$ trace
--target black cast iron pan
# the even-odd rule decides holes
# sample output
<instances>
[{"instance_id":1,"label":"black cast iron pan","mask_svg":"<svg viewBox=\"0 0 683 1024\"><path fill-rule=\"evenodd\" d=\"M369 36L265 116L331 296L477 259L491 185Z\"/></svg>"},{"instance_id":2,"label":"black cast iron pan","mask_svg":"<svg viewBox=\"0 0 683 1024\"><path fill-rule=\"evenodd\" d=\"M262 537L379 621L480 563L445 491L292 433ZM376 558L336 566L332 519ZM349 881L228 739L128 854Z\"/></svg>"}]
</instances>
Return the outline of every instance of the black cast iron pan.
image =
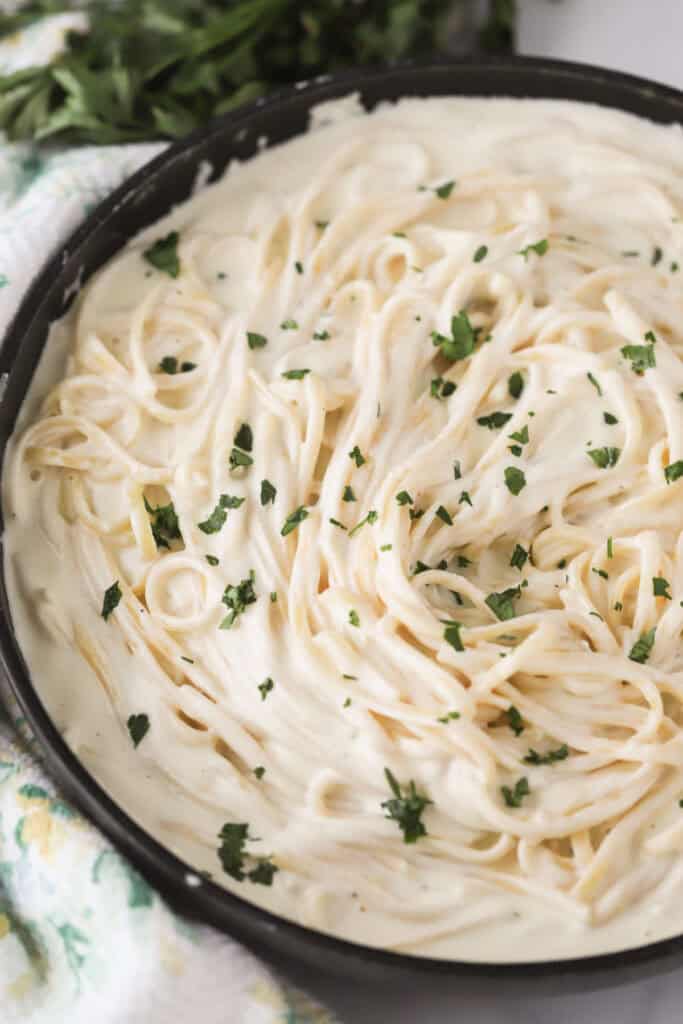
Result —
<instances>
[{"instance_id":1,"label":"black cast iron pan","mask_svg":"<svg viewBox=\"0 0 683 1024\"><path fill-rule=\"evenodd\" d=\"M356 90L367 107L405 96L458 95L533 97L568 99L616 107L662 123L683 122L683 93L634 77L587 66L539 59L515 59L444 62L367 71L353 71L290 88L219 119L174 144L140 170L95 209L35 279L6 334L0 355L0 453L4 450L52 322L64 314L78 281L84 282L132 237L190 195L201 164L209 162L214 181L232 158L246 159L255 153L262 136L274 145L306 130L311 106ZM390 953L332 938L264 911L212 883L188 890L185 878L189 868L137 825L112 801L65 744L34 689L12 629L4 578L0 569L0 662L11 688L42 747L49 768L62 789L179 910L229 933L261 952L292 957L321 969L343 972L345 976L397 980L430 973L489 988L494 977L504 991L544 992L579 991L624 983L672 969L683 963L683 935L623 952L564 961L500 965L434 960Z\"/></svg>"}]
</instances>

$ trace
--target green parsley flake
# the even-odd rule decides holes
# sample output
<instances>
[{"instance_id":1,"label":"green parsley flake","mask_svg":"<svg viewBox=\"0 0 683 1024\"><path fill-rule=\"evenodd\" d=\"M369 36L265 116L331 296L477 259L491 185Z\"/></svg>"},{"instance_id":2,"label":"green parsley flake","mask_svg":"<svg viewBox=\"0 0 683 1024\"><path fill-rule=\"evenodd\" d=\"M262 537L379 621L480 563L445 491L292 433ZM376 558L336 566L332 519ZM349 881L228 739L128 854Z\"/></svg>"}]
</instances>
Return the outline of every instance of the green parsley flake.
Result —
<instances>
[{"instance_id":1,"label":"green parsley flake","mask_svg":"<svg viewBox=\"0 0 683 1024\"><path fill-rule=\"evenodd\" d=\"M473 262L478 263L484 260L488 253L488 247L485 245L481 245L475 252L473 258Z\"/></svg>"},{"instance_id":2,"label":"green parsley flake","mask_svg":"<svg viewBox=\"0 0 683 1024\"><path fill-rule=\"evenodd\" d=\"M628 656L630 660L642 664L647 662L651 653L655 640L656 627L642 634L631 649Z\"/></svg>"},{"instance_id":3,"label":"green parsley flake","mask_svg":"<svg viewBox=\"0 0 683 1024\"><path fill-rule=\"evenodd\" d=\"M643 375L646 370L656 366L656 359L654 345L651 343L646 345L627 345L621 348L621 352L624 357L631 362L631 368L638 376Z\"/></svg>"},{"instance_id":4,"label":"green parsley flake","mask_svg":"<svg viewBox=\"0 0 683 1024\"><path fill-rule=\"evenodd\" d=\"M443 356L452 362L463 360L473 353L480 329L474 329L464 308L458 315L451 318L451 337L449 338L437 332L432 332L431 336L434 346L440 348Z\"/></svg>"},{"instance_id":5,"label":"green parsley flake","mask_svg":"<svg viewBox=\"0 0 683 1024\"><path fill-rule=\"evenodd\" d=\"M159 371L170 375L174 375L178 373L185 373L195 369L197 364L187 361L182 361L179 367L177 357L168 355L162 358L158 366Z\"/></svg>"},{"instance_id":6,"label":"green parsley flake","mask_svg":"<svg viewBox=\"0 0 683 1024\"><path fill-rule=\"evenodd\" d=\"M265 347L267 343L267 338L262 334L254 332L247 332L248 347L252 350Z\"/></svg>"},{"instance_id":7,"label":"green parsley flake","mask_svg":"<svg viewBox=\"0 0 683 1024\"><path fill-rule=\"evenodd\" d=\"M260 781L263 777L266 771L265 766L258 766L253 769L253 773L258 780Z\"/></svg>"},{"instance_id":8,"label":"green parsley flake","mask_svg":"<svg viewBox=\"0 0 683 1024\"><path fill-rule=\"evenodd\" d=\"M597 568L592 568L592 572L597 575L606 580L610 579L609 576L605 570Z\"/></svg>"},{"instance_id":9,"label":"green parsley flake","mask_svg":"<svg viewBox=\"0 0 683 1024\"><path fill-rule=\"evenodd\" d=\"M508 379L508 391L511 397L516 400L520 397L524 388L524 380L522 374L516 370Z\"/></svg>"},{"instance_id":10,"label":"green parsley flake","mask_svg":"<svg viewBox=\"0 0 683 1024\"><path fill-rule=\"evenodd\" d=\"M523 256L526 262L530 253L534 252L540 257L544 256L547 253L549 246L547 239L542 239L536 243L525 246L523 249L518 251L518 254Z\"/></svg>"},{"instance_id":11,"label":"green parsley flake","mask_svg":"<svg viewBox=\"0 0 683 1024\"><path fill-rule=\"evenodd\" d=\"M444 201L449 198L456 183L454 180L450 180L439 186L434 189L436 196Z\"/></svg>"},{"instance_id":12,"label":"green parsley flake","mask_svg":"<svg viewBox=\"0 0 683 1024\"><path fill-rule=\"evenodd\" d=\"M242 881L246 878L253 883L271 886L274 875L279 869L272 861L272 857L252 857L245 852L245 843L250 840L248 824L243 823L225 823L217 837L222 841L217 852L224 871L238 881ZM247 864L255 865L247 871Z\"/></svg>"},{"instance_id":13,"label":"green parsley flake","mask_svg":"<svg viewBox=\"0 0 683 1024\"><path fill-rule=\"evenodd\" d=\"M521 571L529 557L529 552L523 548L520 544L517 543L513 551L510 562L510 566L516 568Z\"/></svg>"},{"instance_id":14,"label":"green parsley flake","mask_svg":"<svg viewBox=\"0 0 683 1024\"><path fill-rule=\"evenodd\" d=\"M287 319L282 322L280 326L281 330L297 330L299 325L295 320L291 319Z\"/></svg>"},{"instance_id":15,"label":"green parsley flake","mask_svg":"<svg viewBox=\"0 0 683 1024\"><path fill-rule=\"evenodd\" d=\"M212 566L216 566L219 564L219 560L216 556L209 554L205 556L208 564Z\"/></svg>"},{"instance_id":16,"label":"green parsley flake","mask_svg":"<svg viewBox=\"0 0 683 1024\"><path fill-rule=\"evenodd\" d=\"M261 695L261 700L265 701L269 693L273 690L275 685L273 680L271 677L267 677L262 683L258 685L258 689Z\"/></svg>"},{"instance_id":17,"label":"green parsley flake","mask_svg":"<svg viewBox=\"0 0 683 1024\"><path fill-rule=\"evenodd\" d=\"M615 425L619 422L617 417L612 414L608 412L604 412L603 417L605 424L610 425Z\"/></svg>"},{"instance_id":18,"label":"green parsley flake","mask_svg":"<svg viewBox=\"0 0 683 1024\"><path fill-rule=\"evenodd\" d=\"M309 515L308 510L303 506L299 506L297 509L288 515L280 531L281 536L285 537L297 528L299 524L303 522Z\"/></svg>"},{"instance_id":19,"label":"green parsley flake","mask_svg":"<svg viewBox=\"0 0 683 1024\"><path fill-rule=\"evenodd\" d=\"M663 257L663 251L661 247L655 246L652 253L651 260L651 264L653 267L658 265L661 261Z\"/></svg>"},{"instance_id":20,"label":"green parsley flake","mask_svg":"<svg viewBox=\"0 0 683 1024\"><path fill-rule=\"evenodd\" d=\"M260 487L260 502L263 507L270 503L274 503L276 497L277 491L276 487L267 479L262 479Z\"/></svg>"},{"instance_id":21,"label":"green parsley flake","mask_svg":"<svg viewBox=\"0 0 683 1024\"><path fill-rule=\"evenodd\" d=\"M518 496L519 494L526 485L525 473L516 467L506 467L504 471L504 481L508 489L514 496Z\"/></svg>"},{"instance_id":22,"label":"green parsley flake","mask_svg":"<svg viewBox=\"0 0 683 1024\"><path fill-rule=\"evenodd\" d=\"M253 458L248 454L237 447L233 447L229 457L229 463L230 471L232 472L242 468L249 468L253 463Z\"/></svg>"},{"instance_id":23,"label":"green parsley flake","mask_svg":"<svg viewBox=\"0 0 683 1024\"><path fill-rule=\"evenodd\" d=\"M615 466L621 454L621 449L614 447L606 446L596 449L589 449L586 454L590 457L596 466L601 469L607 469Z\"/></svg>"},{"instance_id":24,"label":"green parsley flake","mask_svg":"<svg viewBox=\"0 0 683 1024\"><path fill-rule=\"evenodd\" d=\"M513 602L521 597L521 590L518 585L517 587L508 588L501 592L493 592L486 597L485 603L500 621L505 621L514 618L516 614Z\"/></svg>"},{"instance_id":25,"label":"green parsley flake","mask_svg":"<svg viewBox=\"0 0 683 1024\"><path fill-rule=\"evenodd\" d=\"M303 274L304 270L302 262L297 260L294 265L295 269L298 274Z\"/></svg>"},{"instance_id":26,"label":"green parsley flake","mask_svg":"<svg viewBox=\"0 0 683 1024\"><path fill-rule=\"evenodd\" d=\"M490 414L478 417L476 421L478 425L488 428L490 430L496 430L500 429L512 418L512 414L498 411Z\"/></svg>"},{"instance_id":27,"label":"green parsley flake","mask_svg":"<svg viewBox=\"0 0 683 1024\"><path fill-rule=\"evenodd\" d=\"M525 424L521 430L512 433L509 438L518 442L519 444L524 445L529 442L529 435L528 424Z\"/></svg>"},{"instance_id":28,"label":"green parsley flake","mask_svg":"<svg viewBox=\"0 0 683 1024\"><path fill-rule=\"evenodd\" d=\"M662 597L668 600L673 600L670 591L670 584L664 577L654 577L652 581L653 583L653 594L657 597Z\"/></svg>"},{"instance_id":29,"label":"green parsley flake","mask_svg":"<svg viewBox=\"0 0 683 1024\"><path fill-rule=\"evenodd\" d=\"M451 711L437 718L437 722L447 724L451 721L459 719L461 716L458 711Z\"/></svg>"},{"instance_id":30,"label":"green parsley flake","mask_svg":"<svg viewBox=\"0 0 683 1024\"><path fill-rule=\"evenodd\" d=\"M228 509L237 509L244 503L245 499L226 494L222 494L213 511L206 520L198 524L198 528L206 534L218 533L226 522Z\"/></svg>"},{"instance_id":31,"label":"green parsley flake","mask_svg":"<svg viewBox=\"0 0 683 1024\"><path fill-rule=\"evenodd\" d=\"M427 834L426 829L421 819L423 812L433 802L425 796L418 793L414 781L410 781L402 792L401 786L389 769L385 767L384 772L393 796L380 805L387 812L385 817L396 822L403 833L403 842L411 845Z\"/></svg>"},{"instance_id":32,"label":"green parsley flake","mask_svg":"<svg viewBox=\"0 0 683 1024\"><path fill-rule=\"evenodd\" d=\"M566 759L569 755L568 745L562 744L561 746L544 754L540 754L531 747L528 753L524 758L524 762L533 765L550 765Z\"/></svg>"},{"instance_id":33,"label":"green parsley flake","mask_svg":"<svg viewBox=\"0 0 683 1024\"><path fill-rule=\"evenodd\" d=\"M143 500L145 508L151 519L151 529L157 548L170 548L170 541L177 539L182 540L178 517L175 511L173 502L163 506L152 506L144 496Z\"/></svg>"},{"instance_id":34,"label":"green parsley flake","mask_svg":"<svg viewBox=\"0 0 683 1024\"><path fill-rule=\"evenodd\" d=\"M251 452L253 447L253 433L251 427L246 423L242 423L234 437L233 444L238 448L246 452Z\"/></svg>"},{"instance_id":35,"label":"green parsley flake","mask_svg":"<svg viewBox=\"0 0 683 1024\"><path fill-rule=\"evenodd\" d=\"M102 618L107 621L112 612L116 609L122 597L122 593L117 579L111 586L107 588L104 594L103 603L101 614Z\"/></svg>"},{"instance_id":36,"label":"green parsley flake","mask_svg":"<svg viewBox=\"0 0 683 1024\"><path fill-rule=\"evenodd\" d=\"M349 624L355 627L360 627L360 619L358 614L355 609L350 609L348 617Z\"/></svg>"},{"instance_id":37,"label":"green parsley flake","mask_svg":"<svg viewBox=\"0 0 683 1024\"><path fill-rule=\"evenodd\" d=\"M299 369L293 369L285 371L280 375L287 380L301 380L312 371L308 368L301 368Z\"/></svg>"},{"instance_id":38,"label":"green parsley flake","mask_svg":"<svg viewBox=\"0 0 683 1024\"><path fill-rule=\"evenodd\" d=\"M530 790L527 778L522 776L515 784L513 790L506 786L502 786L501 791L506 805L511 808L520 808L523 798L530 794Z\"/></svg>"},{"instance_id":39,"label":"green parsley flake","mask_svg":"<svg viewBox=\"0 0 683 1024\"><path fill-rule=\"evenodd\" d=\"M455 460L453 464L453 474L455 480L461 479L462 475L461 469L461 465L459 460Z\"/></svg>"},{"instance_id":40,"label":"green parsley flake","mask_svg":"<svg viewBox=\"0 0 683 1024\"><path fill-rule=\"evenodd\" d=\"M465 503L472 507L474 507L470 496L467 491L462 491L458 503L460 504Z\"/></svg>"},{"instance_id":41,"label":"green parsley flake","mask_svg":"<svg viewBox=\"0 0 683 1024\"><path fill-rule=\"evenodd\" d=\"M509 728L514 732L515 736L519 736L523 732L525 728L522 717L518 709L513 704L504 712Z\"/></svg>"},{"instance_id":42,"label":"green parsley flake","mask_svg":"<svg viewBox=\"0 0 683 1024\"><path fill-rule=\"evenodd\" d=\"M393 547L392 543L388 543L380 546L380 551L383 552L391 551Z\"/></svg>"},{"instance_id":43,"label":"green parsley flake","mask_svg":"<svg viewBox=\"0 0 683 1024\"><path fill-rule=\"evenodd\" d=\"M396 495L396 499L397 503L401 506L409 505L413 505L413 499L409 492L403 490Z\"/></svg>"},{"instance_id":44,"label":"green parsley flake","mask_svg":"<svg viewBox=\"0 0 683 1024\"><path fill-rule=\"evenodd\" d=\"M353 449L348 453L350 459L355 462L356 467L360 468L366 461L359 448L356 444Z\"/></svg>"},{"instance_id":45,"label":"green parsley flake","mask_svg":"<svg viewBox=\"0 0 683 1024\"><path fill-rule=\"evenodd\" d=\"M613 559L613 538L609 537L607 541L607 559Z\"/></svg>"},{"instance_id":46,"label":"green parsley flake","mask_svg":"<svg viewBox=\"0 0 683 1024\"><path fill-rule=\"evenodd\" d=\"M173 278L178 278L180 271L180 262L177 251L179 236L178 231L173 231L164 237L159 239L143 252L143 258L156 269L167 274Z\"/></svg>"},{"instance_id":47,"label":"green parsley flake","mask_svg":"<svg viewBox=\"0 0 683 1024\"><path fill-rule=\"evenodd\" d=\"M441 504L437 509L435 515L448 526L453 526L453 520L451 515L446 508Z\"/></svg>"},{"instance_id":48,"label":"green parsley flake","mask_svg":"<svg viewBox=\"0 0 683 1024\"><path fill-rule=\"evenodd\" d=\"M139 744L148 732L150 727L150 723L148 715L144 713L129 715L127 722L127 726L129 734L135 748L137 748Z\"/></svg>"},{"instance_id":49,"label":"green parsley flake","mask_svg":"<svg viewBox=\"0 0 683 1024\"><path fill-rule=\"evenodd\" d=\"M451 396L457 390L457 386L454 382L446 380L440 376L431 380L430 385L430 396L438 400L441 400Z\"/></svg>"},{"instance_id":50,"label":"green parsley flake","mask_svg":"<svg viewBox=\"0 0 683 1024\"><path fill-rule=\"evenodd\" d=\"M366 523L370 525L377 521L378 515L375 510L370 510L364 518L357 523L349 533L349 537L354 536Z\"/></svg>"},{"instance_id":51,"label":"green parsley flake","mask_svg":"<svg viewBox=\"0 0 683 1024\"><path fill-rule=\"evenodd\" d=\"M335 518L329 517L329 523L345 531L348 530L346 526Z\"/></svg>"},{"instance_id":52,"label":"green parsley flake","mask_svg":"<svg viewBox=\"0 0 683 1024\"><path fill-rule=\"evenodd\" d=\"M683 460L677 460L677 461L666 466L664 470L665 479L667 484L671 484L683 476Z\"/></svg>"},{"instance_id":53,"label":"green parsley flake","mask_svg":"<svg viewBox=\"0 0 683 1024\"><path fill-rule=\"evenodd\" d=\"M230 611L221 622L219 628L228 629L232 627L240 615L246 610L247 606L256 602L257 598L254 588L255 574L251 569L249 576L236 585L228 584L225 589L221 600Z\"/></svg>"},{"instance_id":54,"label":"green parsley flake","mask_svg":"<svg viewBox=\"0 0 683 1024\"><path fill-rule=\"evenodd\" d=\"M445 624L443 638L456 652L464 652L465 649L461 638L460 631L462 627L462 623L455 621L450 621Z\"/></svg>"},{"instance_id":55,"label":"green parsley flake","mask_svg":"<svg viewBox=\"0 0 683 1024\"><path fill-rule=\"evenodd\" d=\"M355 494L351 486L347 485L344 489L342 499L345 502L353 502L357 501Z\"/></svg>"},{"instance_id":56,"label":"green parsley flake","mask_svg":"<svg viewBox=\"0 0 683 1024\"><path fill-rule=\"evenodd\" d=\"M588 379L597 391L598 396L602 397L603 393L600 384L591 372L588 372L587 375Z\"/></svg>"},{"instance_id":57,"label":"green parsley flake","mask_svg":"<svg viewBox=\"0 0 683 1024\"><path fill-rule=\"evenodd\" d=\"M314 340L322 341L329 340L331 336L327 330L322 330L314 332L313 337Z\"/></svg>"}]
</instances>

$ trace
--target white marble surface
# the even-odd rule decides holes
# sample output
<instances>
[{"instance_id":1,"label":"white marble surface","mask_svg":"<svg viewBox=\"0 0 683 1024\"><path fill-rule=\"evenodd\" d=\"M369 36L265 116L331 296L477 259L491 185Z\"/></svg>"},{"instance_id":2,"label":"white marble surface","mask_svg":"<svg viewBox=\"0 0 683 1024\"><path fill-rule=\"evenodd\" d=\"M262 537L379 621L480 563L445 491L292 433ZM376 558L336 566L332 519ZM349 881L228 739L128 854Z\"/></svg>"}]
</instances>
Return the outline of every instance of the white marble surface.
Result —
<instances>
[{"instance_id":1,"label":"white marble surface","mask_svg":"<svg viewBox=\"0 0 683 1024\"><path fill-rule=\"evenodd\" d=\"M402 985L365 985L312 972L302 967L287 973L337 1012L344 1024L550 1024L678 1024L680 1018L683 995L683 965L680 972L645 982L591 994L550 998L519 998L492 982L490 994L471 992L462 983L431 978ZM518 0L520 19L519 50L523 53L582 61L642 75L683 88L683 0Z\"/></svg>"}]
</instances>

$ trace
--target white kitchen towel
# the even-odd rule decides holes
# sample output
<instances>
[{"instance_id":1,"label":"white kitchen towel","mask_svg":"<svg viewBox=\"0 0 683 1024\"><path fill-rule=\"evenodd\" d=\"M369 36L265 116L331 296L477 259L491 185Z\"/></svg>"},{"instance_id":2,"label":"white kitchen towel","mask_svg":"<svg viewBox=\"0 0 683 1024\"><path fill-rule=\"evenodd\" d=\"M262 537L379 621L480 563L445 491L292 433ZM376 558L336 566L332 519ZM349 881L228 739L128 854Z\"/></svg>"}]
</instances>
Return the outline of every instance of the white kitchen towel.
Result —
<instances>
[{"instance_id":1,"label":"white kitchen towel","mask_svg":"<svg viewBox=\"0 0 683 1024\"><path fill-rule=\"evenodd\" d=\"M5 695L6 713L0 712L0 1024L185 1024L193 1019L204 1024L333 1024L330 1014L285 984L240 945L212 929L192 924L175 915L147 883L57 791L42 769L39 752L13 704ZM35 273L95 204L163 147L144 145L40 152L28 146L0 143L0 338ZM83 21L81 15L65 15L42 22L0 44L0 70L12 70L48 59L62 44L65 29Z\"/></svg>"}]
</instances>

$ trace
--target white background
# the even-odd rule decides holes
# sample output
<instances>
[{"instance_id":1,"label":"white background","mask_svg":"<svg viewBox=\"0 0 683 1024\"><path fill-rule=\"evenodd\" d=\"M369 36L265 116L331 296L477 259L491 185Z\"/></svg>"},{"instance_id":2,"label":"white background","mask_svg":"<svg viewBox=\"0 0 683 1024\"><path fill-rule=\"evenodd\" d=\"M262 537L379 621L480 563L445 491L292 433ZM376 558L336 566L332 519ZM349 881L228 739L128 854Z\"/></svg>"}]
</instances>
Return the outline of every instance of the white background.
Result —
<instances>
[{"instance_id":1,"label":"white background","mask_svg":"<svg viewBox=\"0 0 683 1024\"><path fill-rule=\"evenodd\" d=\"M286 969L288 975L339 1014L343 1024L677 1024L683 1015L683 965L680 972L639 984L596 993L553 998L515 997L502 985L492 981L489 992L482 995L468 990L464 983L433 978L398 985L395 981L376 986L314 973L304 967ZM634 73L683 88L683 0L518 0L520 18L518 48L521 53L583 61Z\"/></svg>"}]
</instances>

